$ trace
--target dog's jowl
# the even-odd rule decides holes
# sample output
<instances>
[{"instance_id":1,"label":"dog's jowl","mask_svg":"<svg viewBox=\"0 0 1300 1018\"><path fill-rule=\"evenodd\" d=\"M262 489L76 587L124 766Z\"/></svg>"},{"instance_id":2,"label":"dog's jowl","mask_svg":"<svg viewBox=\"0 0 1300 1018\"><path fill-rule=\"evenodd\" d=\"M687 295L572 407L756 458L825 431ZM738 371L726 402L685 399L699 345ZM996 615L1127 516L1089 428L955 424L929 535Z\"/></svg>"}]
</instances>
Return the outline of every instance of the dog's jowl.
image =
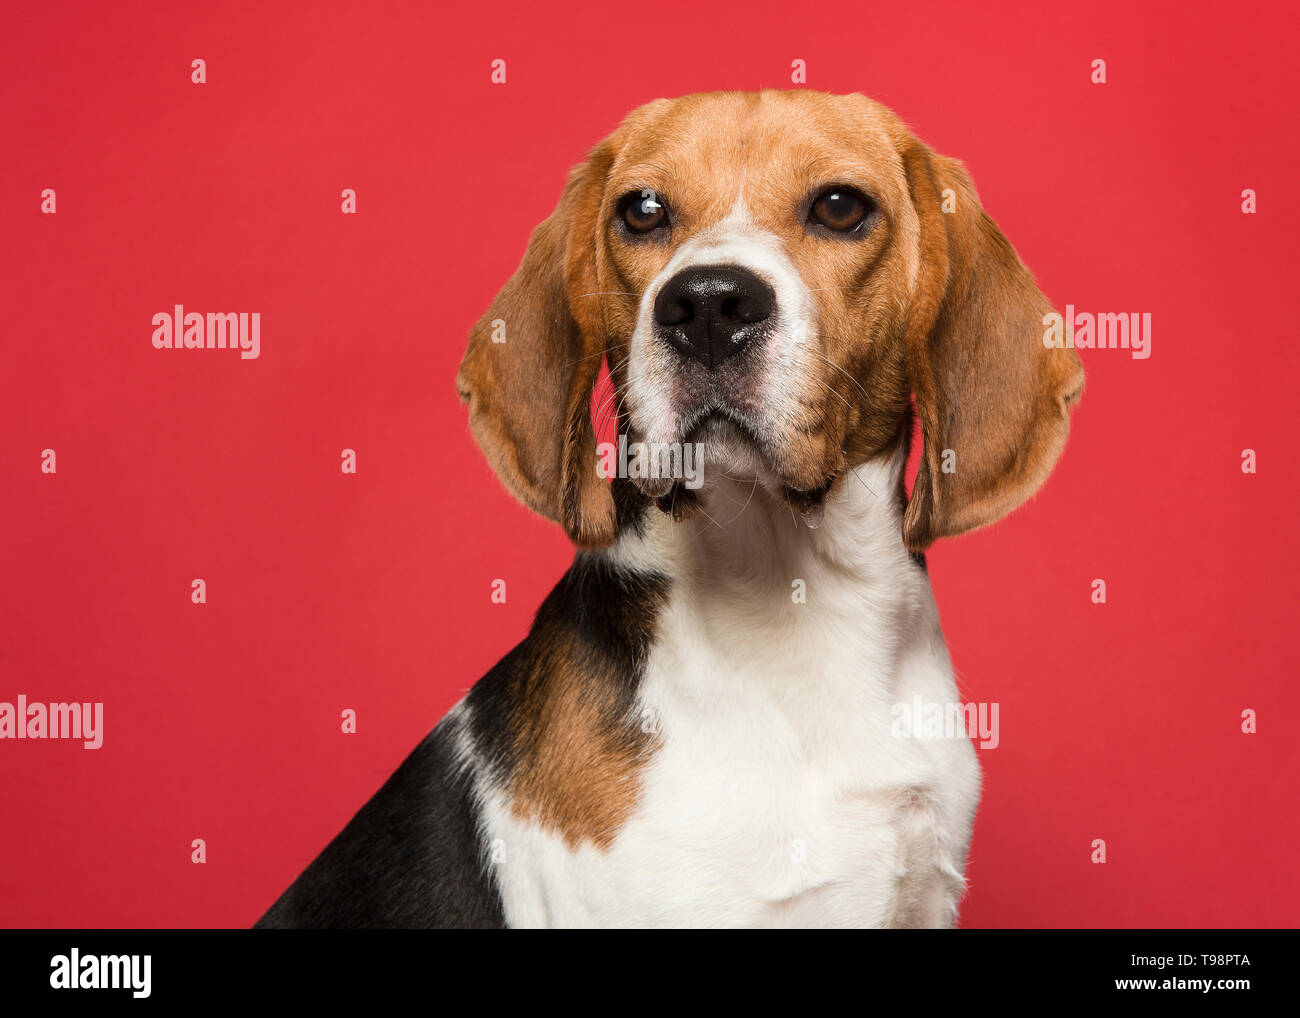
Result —
<instances>
[{"instance_id":1,"label":"dog's jowl","mask_svg":"<svg viewBox=\"0 0 1300 1018\"><path fill-rule=\"evenodd\" d=\"M529 636L483 677L260 921L263 926L941 926L955 924L980 780L975 747L961 734L896 723L906 704L938 704L941 717L963 715L922 554L933 542L1000 520L1040 488L1061 453L1084 376L1074 348L1043 342L1049 303L979 200L965 168L921 144L889 110L866 98L801 92L698 94L638 108L569 175L554 213L535 229L519 268L472 331L457 381L475 438L506 487L529 508L559 524L579 549L572 567L539 609ZM597 449L590 400L602 364L609 364L619 445ZM690 450L663 469L613 469L612 449ZM924 441L911 494L903 481L915 413Z\"/></svg>"}]
</instances>

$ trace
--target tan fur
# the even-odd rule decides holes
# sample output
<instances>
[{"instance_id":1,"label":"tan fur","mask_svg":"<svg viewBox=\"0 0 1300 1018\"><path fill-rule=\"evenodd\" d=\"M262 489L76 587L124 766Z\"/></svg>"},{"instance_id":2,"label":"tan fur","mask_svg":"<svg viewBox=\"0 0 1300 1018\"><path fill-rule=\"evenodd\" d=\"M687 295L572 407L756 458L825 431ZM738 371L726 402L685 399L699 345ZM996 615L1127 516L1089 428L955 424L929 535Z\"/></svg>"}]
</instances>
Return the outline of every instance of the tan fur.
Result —
<instances>
[{"instance_id":1,"label":"tan fur","mask_svg":"<svg viewBox=\"0 0 1300 1018\"><path fill-rule=\"evenodd\" d=\"M510 786L512 812L522 819L534 819L544 828L559 833L573 849L585 841L606 849L634 809L640 792L640 770L654 752L656 738L640 730L634 718L611 718L614 705L603 686L583 670L591 665L573 652L574 648L561 646L539 661L513 735L521 757Z\"/></svg>"},{"instance_id":2,"label":"tan fur","mask_svg":"<svg viewBox=\"0 0 1300 1018\"><path fill-rule=\"evenodd\" d=\"M458 391L469 405L472 428L491 465L511 491L529 508L561 524L578 546L609 544L615 536L614 506L606 484L595 473L595 442L588 405L605 352L603 323L573 296L596 288L590 253L603 180L601 154L596 152L586 165L573 169L556 211L534 231L521 265L474 328L457 377ZM494 322L504 322L505 342L493 342Z\"/></svg>"},{"instance_id":3,"label":"tan fur","mask_svg":"<svg viewBox=\"0 0 1300 1018\"><path fill-rule=\"evenodd\" d=\"M650 652L668 584L660 577L622 575L594 556L582 556L539 610L528 639L516 649L502 675L498 703L506 707L496 775L505 787L511 812L563 837L572 848L584 842L607 847L637 804L641 769L659 747L657 734L647 730L635 699L637 664Z\"/></svg>"},{"instance_id":4,"label":"tan fur","mask_svg":"<svg viewBox=\"0 0 1300 1018\"><path fill-rule=\"evenodd\" d=\"M1009 243L980 206L969 177L957 162L935 156L918 142L905 151L907 173L922 220L922 276L908 329L908 367L925 438L924 456L904 520L904 534L909 547L921 551L937 538L956 535L1000 519L1030 497L1046 478L1065 444L1071 407L1081 394L1084 374L1075 351L1043 348L1044 315L1052 309ZM939 210L944 188L956 192L956 212L946 215ZM944 474L940 466L944 449L955 452L955 471Z\"/></svg>"}]
</instances>

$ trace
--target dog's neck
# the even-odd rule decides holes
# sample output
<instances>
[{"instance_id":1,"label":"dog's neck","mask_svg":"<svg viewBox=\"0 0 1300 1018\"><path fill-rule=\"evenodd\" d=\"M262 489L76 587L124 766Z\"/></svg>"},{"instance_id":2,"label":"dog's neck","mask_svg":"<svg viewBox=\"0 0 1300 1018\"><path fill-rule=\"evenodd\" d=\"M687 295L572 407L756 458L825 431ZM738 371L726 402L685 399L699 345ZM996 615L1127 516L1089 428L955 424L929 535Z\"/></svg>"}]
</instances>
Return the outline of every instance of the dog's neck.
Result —
<instances>
[{"instance_id":1,"label":"dog's neck","mask_svg":"<svg viewBox=\"0 0 1300 1018\"><path fill-rule=\"evenodd\" d=\"M844 580L874 587L882 575L917 563L904 546L902 536L903 480L907 450L901 446L879 457L841 473L826 496L824 517L812 527L777 490L757 479L747 480L716 471L697 494L700 510L681 522L652 506L646 507L637 527L625 527L610 552L616 563L688 581L711 598L745 597L766 593L789 599L795 581L825 570Z\"/></svg>"},{"instance_id":2,"label":"dog's neck","mask_svg":"<svg viewBox=\"0 0 1300 1018\"><path fill-rule=\"evenodd\" d=\"M608 552L615 567L657 575L666 594L654 622L667 649L656 681L684 696L735 695L737 680L756 697L774 697L816 725L824 725L826 703L849 715L873 710L897 695L906 656L920 646L943 646L934 601L923 564L907 550L902 537L904 449L844 471L830 488L820 525L810 528L780 495L753 483L723 478L701 502L707 513L677 522L651 505L638 532L629 531Z\"/></svg>"}]
</instances>

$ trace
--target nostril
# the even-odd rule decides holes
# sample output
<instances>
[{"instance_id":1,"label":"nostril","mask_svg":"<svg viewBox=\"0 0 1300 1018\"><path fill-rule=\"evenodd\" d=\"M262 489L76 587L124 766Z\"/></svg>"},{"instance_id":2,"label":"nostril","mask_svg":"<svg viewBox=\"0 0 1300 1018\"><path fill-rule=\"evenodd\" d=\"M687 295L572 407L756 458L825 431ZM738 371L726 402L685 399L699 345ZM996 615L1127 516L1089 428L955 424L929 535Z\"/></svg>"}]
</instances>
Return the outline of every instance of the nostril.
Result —
<instances>
[{"instance_id":1,"label":"nostril","mask_svg":"<svg viewBox=\"0 0 1300 1018\"><path fill-rule=\"evenodd\" d=\"M726 321L741 322L746 321L740 310L740 299L737 297L727 297L723 299L719 310L721 317Z\"/></svg>"},{"instance_id":2,"label":"nostril","mask_svg":"<svg viewBox=\"0 0 1300 1018\"><path fill-rule=\"evenodd\" d=\"M696 318L696 308L691 296L679 279L675 279L662 289L655 301L654 314L656 320L661 326L672 327L688 324Z\"/></svg>"}]
</instances>

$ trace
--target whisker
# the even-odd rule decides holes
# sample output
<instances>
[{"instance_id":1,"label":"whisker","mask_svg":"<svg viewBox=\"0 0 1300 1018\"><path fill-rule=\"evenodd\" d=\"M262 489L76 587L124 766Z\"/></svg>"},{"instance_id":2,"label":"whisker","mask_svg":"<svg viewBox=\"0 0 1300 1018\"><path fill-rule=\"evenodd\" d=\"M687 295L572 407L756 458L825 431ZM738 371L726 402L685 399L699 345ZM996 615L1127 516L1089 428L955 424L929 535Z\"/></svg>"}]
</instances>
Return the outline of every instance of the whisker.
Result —
<instances>
[{"instance_id":1,"label":"whisker","mask_svg":"<svg viewBox=\"0 0 1300 1018\"><path fill-rule=\"evenodd\" d=\"M737 514L728 521L728 526L740 518L747 509L755 494L759 478L755 477L753 481L753 485L749 496L745 503Z\"/></svg>"},{"instance_id":2,"label":"whisker","mask_svg":"<svg viewBox=\"0 0 1300 1018\"><path fill-rule=\"evenodd\" d=\"M861 478L856 472L856 468L850 467L848 471L872 496L878 499L880 496L868 485Z\"/></svg>"},{"instance_id":3,"label":"whisker","mask_svg":"<svg viewBox=\"0 0 1300 1018\"><path fill-rule=\"evenodd\" d=\"M602 417L599 408L597 412L597 419L602 429L613 419L617 431L617 424L621 421L619 416L624 402L629 395L626 391L618 400L612 418ZM630 352L610 370L611 379L614 372L618 370L630 361L632 355ZM615 387L612 391L611 396L602 401L602 408L607 408L607 404L612 401L613 396L618 396L618 392Z\"/></svg>"},{"instance_id":4,"label":"whisker","mask_svg":"<svg viewBox=\"0 0 1300 1018\"><path fill-rule=\"evenodd\" d=\"M703 507L697 503L697 507L701 513L702 513L725 534L727 530L713 518Z\"/></svg>"},{"instance_id":5,"label":"whisker","mask_svg":"<svg viewBox=\"0 0 1300 1018\"><path fill-rule=\"evenodd\" d=\"M584 355L565 361L563 366L568 367L596 357L604 357L607 351L603 350L594 352L590 354Z\"/></svg>"},{"instance_id":6,"label":"whisker","mask_svg":"<svg viewBox=\"0 0 1300 1018\"><path fill-rule=\"evenodd\" d=\"M817 414L821 425L824 430L829 430L829 423L826 413L813 406L806 403L800 403L805 410L810 410ZM847 472L851 474L874 498L880 498L879 494L872 489L856 472L854 468L850 467Z\"/></svg>"},{"instance_id":7,"label":"whisker","mask_svg":"<svg viewBox=\"0 0 1300 1018\"><path fill-rule=\"evenodd\" d=\"M847 407L852 409L851 404L832 386L817 377L812 379L829 391Z\"/></svg>"},{"instance_id":8,"label":"whisker","mask_svg":"<svg viewBox=\"0 0 1300 1018\"><path fill-rule=\"evenodd\" d=\"M870 400L869 396L865 390L857 380L848 372L842 367L837 364L824 354L819 351L814 351L818 357L834 369L845 375L858 389L866 399Z\"/></svg>"}]
</instances>

